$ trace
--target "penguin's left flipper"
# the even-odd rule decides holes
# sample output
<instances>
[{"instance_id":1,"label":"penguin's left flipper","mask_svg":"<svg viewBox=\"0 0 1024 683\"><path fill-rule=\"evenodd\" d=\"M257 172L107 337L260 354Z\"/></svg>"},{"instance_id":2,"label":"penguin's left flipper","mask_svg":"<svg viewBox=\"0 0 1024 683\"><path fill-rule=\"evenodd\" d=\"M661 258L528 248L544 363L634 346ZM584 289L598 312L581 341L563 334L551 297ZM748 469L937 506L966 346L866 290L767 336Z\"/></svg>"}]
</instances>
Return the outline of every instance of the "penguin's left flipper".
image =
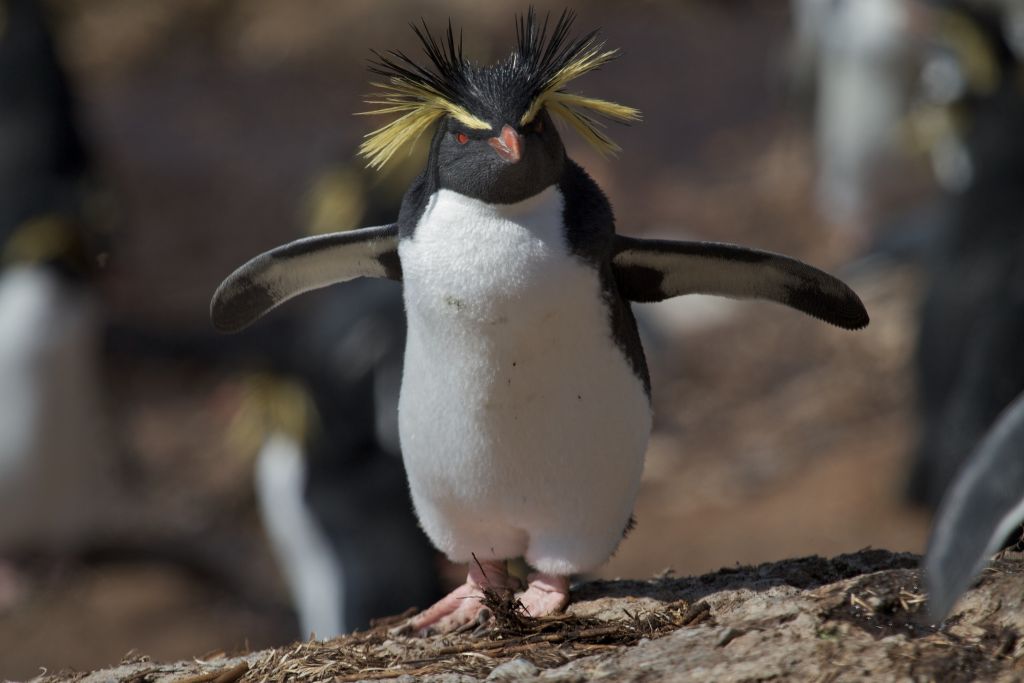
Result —
<instances>
[{"instance_id":1,"label":"penguin's left flipper","mask_svg":"<svg viewBox=\"0 0 1024 683\"><path fill-rule=\"evenodd\" d=\"M868 314L858 296L842 281L800 261L781 255L721 243L640 239L617 235L614 243L613 266L619 291L627 299L637 302L654 302L685 294L707 294L743 299L762 299L780 303L842 328L859 329L869 324Z\"/></svg>"},{"instance_id":2,"label":"penguin's left flipper","mask_svg":"<svg viewBox=\"0 0 1024 683\"><path fill-rule=\"evenodd\" d=\"M398 238L397 223L300 239L256 256L227 277L217 289L211 302L211 317L214 327L220 332L235 332L245 328L282 303L304 292L361 277L385 278L399 281L403 278L397 252Z\"/></svg>"},{"instance_id":3,"label":"penguin's left flipper","mask_svg":"<svg viewBox=\"0 0 1024 683\"><path fill-rule=\"evenodd\" d=\"M964 465L938 509L923 563L929 599L929 614L936 622L946 617L955 602L1008 536L1024 519L1024 393L1007 407Z\"/></svg>"}]
</instances>

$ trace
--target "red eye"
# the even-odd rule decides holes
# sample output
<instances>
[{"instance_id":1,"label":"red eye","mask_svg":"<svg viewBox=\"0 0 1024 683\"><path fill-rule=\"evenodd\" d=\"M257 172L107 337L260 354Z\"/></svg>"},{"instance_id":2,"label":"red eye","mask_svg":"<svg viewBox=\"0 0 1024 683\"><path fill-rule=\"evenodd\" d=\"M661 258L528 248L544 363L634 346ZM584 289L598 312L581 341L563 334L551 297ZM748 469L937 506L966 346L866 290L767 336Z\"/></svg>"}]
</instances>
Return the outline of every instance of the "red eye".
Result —
<instances>
[{"instance_id":1,"label":"red eye","mask_svg":"<svg viewBox=\"0 0 1024 683\"><path fill-rule=\"evenodd\" d=\"M455 136L458 143L463 145L469 142L469 137L465 133L459 132Z\"/></svg>"},{"instance_id":2,"label":"red eye","mask_svg":"<svg viewBox=\"0 0 1024 683\"><path fill-rule=\"evenodd\" d=\"M541 133L544 128L542 119L538 118L531 126L532 131L536 133Z\"/></svg>"}]
</instances>

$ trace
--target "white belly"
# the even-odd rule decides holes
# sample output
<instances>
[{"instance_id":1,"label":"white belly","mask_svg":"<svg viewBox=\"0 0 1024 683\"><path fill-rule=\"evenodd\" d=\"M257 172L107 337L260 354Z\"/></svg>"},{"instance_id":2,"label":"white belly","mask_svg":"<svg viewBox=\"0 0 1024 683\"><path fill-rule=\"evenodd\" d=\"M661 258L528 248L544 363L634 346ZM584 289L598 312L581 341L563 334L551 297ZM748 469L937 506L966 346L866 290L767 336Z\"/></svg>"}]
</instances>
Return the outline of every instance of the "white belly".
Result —
<instances>
[{"instance_id":1,"label":"white belly","mask_svg":"<svg viewBox=\"0 0 1024 683\"><path fill-rule=\"evenodd\" d=\"M642 385L612 337L608 307L603 303L597 271L569 253L561 227L562 196L554 187L520 205L495 207L443 189L432 199L413 238L399 244L409 329L399 415L401 440L413 497L421 522L435 544L455 560L523 555L541 570L562 573L589 570L607 559L621 538L637 492L651 420L649 402Z\"/></svg>"}]
</instances>

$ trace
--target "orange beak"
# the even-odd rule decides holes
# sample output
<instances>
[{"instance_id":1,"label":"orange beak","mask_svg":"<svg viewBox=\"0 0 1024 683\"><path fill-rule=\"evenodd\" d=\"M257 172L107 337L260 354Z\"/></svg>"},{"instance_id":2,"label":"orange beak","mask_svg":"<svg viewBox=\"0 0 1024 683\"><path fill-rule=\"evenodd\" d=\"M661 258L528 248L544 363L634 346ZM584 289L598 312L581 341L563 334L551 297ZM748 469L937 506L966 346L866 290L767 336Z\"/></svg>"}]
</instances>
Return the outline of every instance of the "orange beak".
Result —
<instances>
[{"instance_id":1,"label":"orange beak","mask_svg":"<svg viewBox=\"0 0 1024 683\"><path fill-rule=\"evenodd\" d=\"M488 142L490 145L501 158L508 162L515 163L520 160L522 153L522 138L516 130L508 125L504 125L499 136L490 138Z\"/></svg>"}]
</instances>

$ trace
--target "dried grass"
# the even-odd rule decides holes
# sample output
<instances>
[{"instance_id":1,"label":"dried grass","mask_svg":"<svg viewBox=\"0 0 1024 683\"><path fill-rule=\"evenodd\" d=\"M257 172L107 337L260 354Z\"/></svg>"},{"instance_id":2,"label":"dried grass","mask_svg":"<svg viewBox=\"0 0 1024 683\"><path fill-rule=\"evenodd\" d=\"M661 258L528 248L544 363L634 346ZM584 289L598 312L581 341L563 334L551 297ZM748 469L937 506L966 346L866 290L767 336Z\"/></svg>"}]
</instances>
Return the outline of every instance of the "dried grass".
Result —
<instances>
[{"instance_id":1,"label":"dried grass","mask_svg":"<svg viewBox=\"0 0 1024 683\"><path fill-rule=\"evenodd\" d=\"M578 658L635 644L642 639L653 639L707 619L710 613L705 603L691 604L683 600L666 604L657 610L630 613L624 618L609 621L566 614L539 618L529 617L513 594L488 591L483 600L494 617L491 626L481 635L453 635L419 638L394 635L393 626L407 615L378 622L369 630L324 642L310 641L272 651L252 665L241 681L332 681L382 680L407 675L418 676L445 673L484 677L503 662L519 657L525 658L540 668L552 668Z\"/></svg>"}]
</instances>

